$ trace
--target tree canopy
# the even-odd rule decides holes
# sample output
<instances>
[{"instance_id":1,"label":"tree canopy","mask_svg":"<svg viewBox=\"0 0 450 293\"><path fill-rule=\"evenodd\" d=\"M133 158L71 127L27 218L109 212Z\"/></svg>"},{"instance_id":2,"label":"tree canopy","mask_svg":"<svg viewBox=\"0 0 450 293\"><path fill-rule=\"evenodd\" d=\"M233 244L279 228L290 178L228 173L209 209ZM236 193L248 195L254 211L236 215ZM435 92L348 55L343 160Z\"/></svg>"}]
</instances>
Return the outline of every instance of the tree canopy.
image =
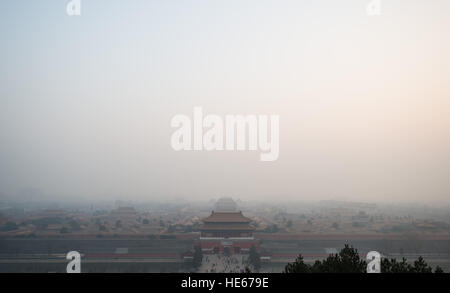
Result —
<instances>
[{"instance_id":1,"label":"tree canopy","mask_svg":"<svg viewBox=\"0 0 450 293\"><path fill-rule=\"evenodd\" d=\"M357 250L353 247L346 244L344 248L337 254L330 254L325 260L317 260L313 265L305 263L302 255L299 255L295 261L287 264L284 270L285 273L367 273L367 262L361 258ZM420 257L410 265L404 257L400 262L393 258L389 259L385 258L381 260L381 273L432 273L433 271L432 267L428 265L422 257ZM443 270L438 265L433 272L437 273L443 273Z\"/></svg>"},{"instance_id":2,"label":"tree canopy","mask_svg":"<svg viewBox=\"0 0 450 293\"><path fill-rule=\"evenodd\" d=\"M257 270L259 270L261 266L260 256L255 247L255 246L252 245L249 251L249 263Z\"/></svg>"},{"instance_id":3,"label":"tree canopy","mask_svg":"<svg viewBox=\"0 0 450 293\"><path fill-rule=\"evenodd\" d=\"M202 262L203 256L202 250L200 246L195 246L193 258L193 265L196 269L200 267Z\"/></svg>"}]
</instances>

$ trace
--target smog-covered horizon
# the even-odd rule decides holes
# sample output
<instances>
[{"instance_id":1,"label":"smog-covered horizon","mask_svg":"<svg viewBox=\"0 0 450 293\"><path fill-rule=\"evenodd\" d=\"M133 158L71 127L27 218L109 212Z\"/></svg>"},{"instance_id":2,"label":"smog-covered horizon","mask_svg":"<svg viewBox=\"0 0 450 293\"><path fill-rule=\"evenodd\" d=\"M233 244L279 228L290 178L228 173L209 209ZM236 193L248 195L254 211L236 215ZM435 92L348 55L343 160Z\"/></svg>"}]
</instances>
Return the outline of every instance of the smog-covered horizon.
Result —
<instances>
[{"instance_id":1,"label":"smog-covered horizon","mask_svg":"<svg viewBox=\"0 0 450 293\"><path fill-rule=\"evenodd\" d=\"M0 57L0 201L58 201L62 202L131 200L135 202L182 201L202 201L227 196L246 201L271 202L293 202L330 200L433 205L450 204L450 119L450 2L443 0L384 1L380 11L367 9L365 1L221 1L135 1L125 4L118 1L83 1L81 10L67 10L65 1L18 1L2 5L0 21L1 42Z\"/></svg>"}]
</instances>

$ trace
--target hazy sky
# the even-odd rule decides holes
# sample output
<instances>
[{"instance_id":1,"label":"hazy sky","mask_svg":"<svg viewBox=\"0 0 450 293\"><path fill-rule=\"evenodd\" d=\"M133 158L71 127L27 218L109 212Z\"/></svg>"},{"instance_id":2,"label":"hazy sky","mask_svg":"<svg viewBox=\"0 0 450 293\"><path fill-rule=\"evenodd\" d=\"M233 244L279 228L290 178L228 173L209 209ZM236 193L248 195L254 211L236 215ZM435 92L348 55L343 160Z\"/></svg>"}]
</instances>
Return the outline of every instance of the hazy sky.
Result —
<instances>
[{"instance_id":1,"label":"hazy sky","mask_svg":"<svg viewBox=\"0 0 450 293\"><path fill-rule=\"evenodd\" d=\"M315 0L301 1L229 0L225 1L195 0L128 1L108 0L82 0L81 16L67 17L65 0L43 1L14 0L1 2L0 18L0 197L45 198L131 199L135 200L176 198L205 199L227 196L244 199L348 199L362 201L450 201L450 0L382 0L381 16L368 16L365 9L370 0ZM174 152L170 145L171 129L170 120L176 114L192 115L193 106L201 106L206 114L280 114L280 156L276 162L259 162L259 152Z\"/></svg>"}]
</instances>

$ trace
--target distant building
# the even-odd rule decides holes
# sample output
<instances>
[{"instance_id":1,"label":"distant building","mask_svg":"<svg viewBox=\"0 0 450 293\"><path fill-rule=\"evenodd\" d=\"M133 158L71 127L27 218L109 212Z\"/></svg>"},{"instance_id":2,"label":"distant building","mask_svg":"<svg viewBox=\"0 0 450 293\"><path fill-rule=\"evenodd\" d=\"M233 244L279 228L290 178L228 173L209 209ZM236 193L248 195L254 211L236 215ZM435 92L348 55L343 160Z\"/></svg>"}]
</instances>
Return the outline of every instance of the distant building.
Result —
<instances>
[{"instance_id":1,"label":"distant building","mask_svg":"<svg viewBox=\"0 0 450 293\"><path fill-rule=\"evenodd\" d=\"M237 212L238 208L236 202L231 198L227 197L225 198L220 198L216 203L214 209L215 212Z\"/></svg>"},{"instance_id":2,"label":"distant building","mask_svg":"<svg viewBox=\"0 0 450 293\"><path fill-rule=\"evenodd\" d=\"M240 212L219 212L213 211L210 216L202 220L203 224L199 229L201 232L201 238L243 238L251 238L254 236L252 234L255 229L249 224L252 220L246 217Z\"/></svg>"},{"instance_id":3,"label":"distant building","mask_svg":"<svg viewBox=\"0 0 450 293\"><path fill-rule=\"evenodd\" d=\"M132 207L118 207L118 208L110 212L109 217L115 220L128 221L136 221L138 214L136 210Z\"/></svg>"},{"instance_id":4,"label":"distant building","mask_svg":"<svg viewBox=\"0 0 450 293\"><path fill-rule=\"evenodd\" d=\"M41 218L64 218L69 216L70 215L66 212L68 211L57 209L48 209L41 212L38 217Z\"/></svg>"},{"instance_id":5,"label":"distant building","mask_svg":"<svg viewBox=\"0 0 450 293\"><path fill-rule=\"evenodd\" d=\"M200 233L201 231L200 240L202 250L217 253L221 252L238 253L244 251L248 251L252 245L257 246L257 245L253 238L254 227L249 224L253 221L251 219L244 216L241 211L237 211L237 204L230 198L220 198L215 206L215 210L207 217L202 220L203 224L199 227Z\"/></svg>"}]
</instances>

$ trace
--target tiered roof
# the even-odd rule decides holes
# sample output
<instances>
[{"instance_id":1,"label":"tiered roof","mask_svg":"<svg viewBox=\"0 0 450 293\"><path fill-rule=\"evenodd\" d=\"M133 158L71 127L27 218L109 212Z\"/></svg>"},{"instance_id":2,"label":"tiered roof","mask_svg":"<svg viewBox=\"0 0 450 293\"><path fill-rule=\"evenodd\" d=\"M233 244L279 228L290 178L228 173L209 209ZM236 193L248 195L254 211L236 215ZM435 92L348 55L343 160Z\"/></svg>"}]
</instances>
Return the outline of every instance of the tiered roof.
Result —
<instances>
[{"instance_id":1,"label":"tiered roof","mask_svg":"<svg viewBox=\"0 0 450 293\"><path fill-rule=\"evenodd\" d=\"M224 231L252 231L255 229L250 225L251 219L243 216L242 212L215 212L213 211L211 215L206 218L202 220L204 224L200 228L200 230L207 231L207 230Z\"/></svg>"},{"instance_id":2,"label":"tiered roof","mask_svg":"<svg viewBox=\"0 0 450 293\"><path fill-rule=\"evenodd\" d=\"M211 215L206 218L202 219L205 224L208 223L249 223L253 220L244 216L241 211L237 212L217 212L213 211Z\"/></svg>"}]
</instances>

